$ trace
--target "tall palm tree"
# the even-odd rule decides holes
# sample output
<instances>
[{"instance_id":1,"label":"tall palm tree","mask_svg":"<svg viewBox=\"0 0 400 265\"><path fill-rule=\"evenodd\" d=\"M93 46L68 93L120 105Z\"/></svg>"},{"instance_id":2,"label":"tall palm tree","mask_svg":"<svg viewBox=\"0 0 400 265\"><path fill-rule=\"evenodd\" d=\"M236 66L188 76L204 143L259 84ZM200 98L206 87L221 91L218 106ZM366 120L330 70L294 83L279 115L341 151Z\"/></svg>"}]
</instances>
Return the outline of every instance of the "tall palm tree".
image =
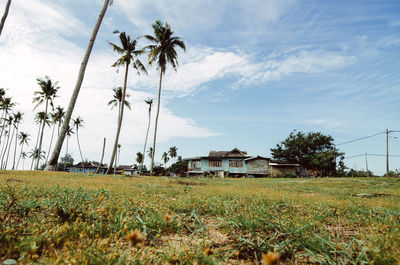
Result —
<instances>
[{"instance_id":1,"label":"tall palm tree","mask_svg":"<svg viewBox=\"0 0 400 265\"><path fill-rule=\"evenodd\" d=\"M148 152L147 150L147 154L151 160L152 156L153 158L153 148L151 147L150 146Z\"/></svg>"},{"instance_id":2,"label":"tall palm tree","mask_svg":"<svg viewBox=\"0 0 400 265\"><path fill-rule=\"evenodd\" d=\"M39 125L38 128L38 132L34 149L38 149L38 145L40 136L41 135L42 123L49 125L50 125L50 122L49 115L42 111L40 112L38 112L35 117L35 123ZM34 162L34 160L32 160L31 166L31 170L32 170ZM33 159L33 156L29 156L32 157Z\"/></svg>"},{"instance_id":3,"label":"tall palm tree","mask_svg":"<svg viewBox=\"0 0 400 265\"><path fill-rule=\"evenodd\" d=\"M28 155L26 152L22 152L20 156L20 159L21 157L23 162L22 163L23 171L24 169L24 163L25 159L29 156ZM18 163L19 165L19 160Z\"/></svg>"},{"instance_id":4,"label":"tall palm tree","mask_svg":"<svg viewBox=\"0 0 400 265\"><path fill-rule=\"evenodd\" d=\"M78 134L79 128L80 128L84 127L84 123L83 119L78 116L76 119L73 119L73 125L75 126L77 139L78 146L81 158L82 163L84 160L82 154L79 140L79 136Z\"/></svg>"},{"instance_id":5,"label":"tall palm tree","mask_svg":"<svg viewBox=\"0 0 400 265\"><path fill-rule=\"evenodd\" d=\"M55 112L50 113L51 121L53 127L49 147L46 158L46 163L47 163L51 149L52 144L55 130L56 126L58 126L58 133L59 135L59 130L64 116L65 114L64 110L61 106L57 106L54 111Z\"/></svg>"},{"instance_id":6,"label":"tall palm tree","mask_svg":"<svg viewBox=\"0 0 400 265\"><path fill-rule=\"evenodd\" d=\"M2 111L1 121L3 121L1 125L2 129L0 133L0 144L1 142L4 130L6 127L6 119L9 114L9 113L15 105L14 101L13 103L11 97L2 97L2 99L0 102L0 108Z\"/></svg>"},{"instance_id":7,"label":"tall palm tree","mask_svg":"<svg viewBox=\"0 0 400 265\"><path fill-rule=\"evenodd\" d=\"M143 156L144 158L143 154L144 153L138 152L137 153L136 161L138 164L142 164L143 162Z\"/></svg>"},{"instance_id":8,"label":"tall palm tree","mask_svg":"<svg viewBox=\"0 0 400 265\"><path fill-rule=\"evenodd\" d=\"M45 170L50 171L54 171L57 169L57 165L58 159L60 155L63 143L67 133L68 128L71 118L73 110L75 106L84 77L89 58L97 36L99 30L103 19L107 10L108 6L112 4L113 0L104 0L103 5L92 33L90 38L89 43L82 61L80 67L77 80L68 107L62 127L59 135L54 149L46 167Z\"/></svg>"},{"instance_id":9,"label":"tall palm tree","mask_svg":"<svg viewBox=\"0 0 400 265\"><path fill-rule=\"evenodd\" d=\"M145 103L148 104L149 107L148 112L148 124L146 134L145 141L144 145L143 154L145 153L148 137L149 129L150 129L151 117L151 112L153 101L153 99L149 98L145 100ZM143 165L144 163L144 157L145 159L144 155L142 161L140 164L139 170L139 174L141 174Z\"/></svg>"},{"instance_id":10,"label":"tall palm tree","mask_svg":"<svg viewBox=\"0 0 400 265\"><path fill-rule=\"evenodd\" d=\"M120 106L122 102L122 97L123 91L122 87L116 87L118 88L113 88L114 93L113 95L113 99L108 102L108 105L111 106L111 109L115 108L113 107L118 107L118 110L120 110ZM130 103L126 100L125 100L124 105L129 109L131 109L131 107ZM131 96L127 93L126 92L125 98L126 99Z\"/></svg>"},{"instance_id":11,"label":"tall palm tree","mask_svg":"<svg viewBox=\"0 0 400 265\"><path fill-rule=\"evenodd\" d=\"M116 67L125 66L125 73L123 85L122 96L119 112L118 125L114 145L109 166L106 173L109 174L113 166L114 161L117 150L119 137L122 123L125 101L127 84L128 72L130 63L139 75L141 71L147 74L147 72L142 62L136 57L143 53L143 50L137 50L136 47L137 41L131 39L131 37L124 32L115 31L114 33L119 33L119 38L121 45L121 47L113 43L109 42L114 51L122 55L111 67Z\"/></svg>"},{"instance_id":12,"label":"tall palm tree","mask_svg":"<svg viewBox=\"0 0 400 265\"><path fill-rule=\"evenodd\" d=\"M25 155L25 159L26 157L26 153L23 152L23 148L25 144L28 144L30 134L29 136L29 134L24 132L20 132L19 136L18 137L20 141L19 142L21 146L20 155L18 159L17 164L15 168L17 169L19 165L20 160L24 153Z\"/></svg>"},{"instance_id":13,"label":"tall palm tree","mask_svg":"<svg viewBox=\"0 0 400 265\"><path fill-rule=\"evenodd\" d=\"M2 31L2 30L4 26L6 19L8 15L10 6L11 4L11 0L8 0L6 6L6 7L1 20L0 23L0 36Z\"/></svg>"},{"instance_id":14,"label":"tall palm tree","mask_svg":"<svg viewBox=\"0 0 400 265\"><path fill-rule=\"evenodd\" d=\"M19 111L15 114L14 115L14 125L16 129L15 146L14 150L13 163L12 167L13 171L15 169L16 155L17 151L18 135L19 126L21 122L23 114Z\"/></svg>"},{"instance_id":15,"label":"tall palm tree","mask_svg":"<svg viewBox=\"0 0 400 265\"><path fill-rule=\"evenodd\" d=\"M169 157L167 152L164 152L162 155L162 159L164 163L164 167L166 168L166 164L169 160Z\"/></svg>"},{"instance_id":16,"label":"tall palm tree","mask_svg":"<svg viewBox=\"0 0 400 265\"><path fill-rule=\"evenodd\" d=\"M172 160L172 164L174 162L176 157L177 157L177 152L178 148L175 146L171 146L168 152L168 153Z\"/></svg>"},{"instance_id":17,"label":"tall palm tree","mask_svg":"<svg viewBox=\"0 0 400 265\"><path fill-rule=\"evenodd\" d=\"M33 98L33 103L37 103L34 109L35 109L39 106L44 103L45 105L45 111L44 111L47 116L48 112L48 109L49 103L52 108L53 106L53 101L56 96L57 98L57 92L60 87L57 86L58 82L53 83L48 76L44 76L46 77L44 79L40 78L37 79L37 82L41 90L33 92L36 97ZM39 142L38 147L38 153L41 153L42 144L44 132L45 123L43 120L41 127L41 133ZM41 159L37 159L35 169L38 169L39 165L39 160Z\"/></svg>"},{"instance_id":18,"label":"tall palm tree","mask_svg":"<svg viewBox=\"0 0 400 265\"><path fill-rule=\"evenodd\" d=\"M148 35L142 36L154 44L151 44L144 48L149 51L149 65L156 63L158 70L160 74L159 83L158 97L156 118L154 131L153 148L153 154L150 167L150 175L153 171L154 161L154 155L156 148L156 139L158 122L160 107L161 91L162 81L162 77L165 73L168 63L176 71L178 64L178 56L175 48L179 47L185 51L186 48L184 43L180 37L173 37L173 32L170 27L168 23L163 24L161 21L157 20L152 26L154 32L154 36Z\"/></svg>"},{"instance_id":19,"label":"tall palm tree","mask_svg":"<svg viewBox=\"0 0 400 265\"><path fill-rule=\"evenodd\" d=\"M72 126L68 125L67 131L66 134L67 138L66 143L66 156L68 153L68 147L69 139L72 135L74 133L73 128Z\"/></svg>"},{"instance_id":20,"label":"tall palm tree","mask_svg":"<svg viewBox=\"0 0 400 265\"><path fill-rule=\"evenodd\" d=\"M31 157L33 161L39 161L45 158L44 151L40 151L38 150L40 149L37 148L33 149L30 153L30 157ZM36 169L38 169L37 167Z\"/></svg>"},{"instance_id":21,"label":"tall palm tree","mask_svg":"<svg viewBox=\"0 0 400 265\"><path fill-rule=\"evenodd\" d=\"M4 159L6 158L7 150L9 150L9 144L10 146L13 138L15 127L12 126L14 122L14 117L11 115L9 115L5 120L3 127L4 126L5 126L9 128L7 132L7 136L3 147L1 159L1 168L4 169L5 169L5 164ZM11 136L11 142L10 139L10 134Z\"/></svg>"}]
</instances>

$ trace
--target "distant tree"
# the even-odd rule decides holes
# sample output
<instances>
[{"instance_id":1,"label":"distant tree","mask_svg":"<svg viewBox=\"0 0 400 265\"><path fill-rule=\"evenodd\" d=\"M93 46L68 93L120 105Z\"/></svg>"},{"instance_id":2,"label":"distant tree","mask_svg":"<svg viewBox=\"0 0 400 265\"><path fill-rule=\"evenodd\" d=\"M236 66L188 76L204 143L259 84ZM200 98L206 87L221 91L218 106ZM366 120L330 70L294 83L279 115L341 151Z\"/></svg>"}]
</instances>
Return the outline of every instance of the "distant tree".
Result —
<instances>
[{"instance_id":1,"label":"distant tree","mask_svg":"<svg viewBox=\"0 0 400 265\"><path fill-rule=\"evenodd\" d=\"M178 148L176 146L172 146L172 148L171 146L168 152L169 155L172 160L172 162L176 162L174 160L177 156L177 152Z\"/></svg>"},{"instance_id":2,"label":"distant tree","mask_svg":"<svg viewBox=\"0 0 400 265\"><path fill-rule=\"evenodd\" d=\"M65 171L67 167L72 166L74 164L74 160L70 154L66 154L65 156L60 158L60 163L58 163L58 170L61 171Z\"/></svg>"},{"instance_id":3,"label":"distant tree","mask_svg":"<svg viewBox=\"0 0 400 265\"><path fill-rule=\"evenodd\" d=\"M30 153L30 157L35 161L39 161L45 158L45 152L43 151L39 151L39 149L37 148L35 149L33 149ZM34 169L36 169L36 170L40 168L38 167Z\"/></svg>"},{"instance_id":4,"label":"distant tree","mask_svg":"<svg viewBox=\"0 0 400 265\"><path fill-rule=\"evenodd\" d=\"M20 158L22 158L22 168L24 171L24 163L25 159L29 156L28 155L26 152L22 152L20 155ZM18 163L19 165L19 161L18 159Z\"/></svg>"},{"instance_id":5,"label":"distant tree","mask_svg":"<svg viewBox=\"0 0 400 265\"><path fill-rule=\"evenodd\" d=\"M15 145L14 149L13 162L12 168L13 170L15 169L16 157L17 150L18 136L19 124L21 123L22 119L23 113L22 113L18 111L15 115L14 113L14 125L16 129Z\"/></svg>"},{"instance_id":6,"label":"distant tree","mask_svg":"<svg viewBox=\"0 0 400 265\"><path fill-rule=\"evenodd\" d=\"M141 152L137 152L136 162L139 164L142 164L143 158L143 154Z\"/></svg>"},{"instance_id":7,"label":"distant tree","mask_svg":"<svg viewBox=\"0 0 400 265\"><path fill-rule=\"evenodd\" d=\"M117 107L118 110L120 110L122 101L123 94L123 90L122 87L116 87L118 88L113 88L113 93L114 91L113 98L113 99L109 101L107 105L112 107L110 108L112 109L116 107ZM129 110L131 109L131 105L130 104L127 100L130 96L128 93L126 93L125 98L124 104ZM119 111L118 113L118 119L119 117Z\"/></svg>"},{"instance_id":8,"label":"distant tree","mask_svg":"<svg viewBox=\"0 0 400 265\"><path fill-rule=\"evenodd\" d=\"M342 157L344 153L339 152L335 147L334 140L331 136L323 134L319 132L312 132L306 133L293 131L286 139L275 147L271 149L271 153L274 159L283 160L300 164L304 168L318 172L318 175L323 176L330 176L336 174L337 158Z\"/></svg>"},{"instance_id":9,"label":"distant tree","mask_svg":"<svg viewBox=\"0 0 400 265\"><path fill-rule=\"evenodd\" d=\"M25 144L28 144L30 134L29 136L29 134L24 132L20 132L19 136L18 137L20 141L19 143L21 146L20 155L17 162L16 168L18 168L18 167L20 160L23 156L23 154L25 154L25 158L27 157L26 153L23 152L23 148Z\"/></svg>"},{"instance_id":10,"label":"distant tree","mask_svg":"<svg viewBox=\"0 0 400 265\"><path fill-rule=\"evenodd\" d=\"M51 149L53 141L54 134L56 126L58 127L57 135L59 135L59 132L62 121L65 114L64 110L61 106L57 106L54 112L50 113L51 122L53 127L49 147L46 158L46 163L47 163Z\"/></svg>"},{"instance_id":11,"label":"distant tree","mask_svg":"<svg viewBox=\"0 0 400 265\"><path fill-rule=\"evenodd\" d=\"M66 157L68 154L68 149L69 139L72 135L73 134L74 134L73 128L72 126L68 126L67 128L66 135L67 138L66 143Z\"/></svg>"},{"instance_id":12,"label":"distant tree","mask_svg":"<svg viewBox=\"0 0 400 265\"><path fill-rule=\"evenodd\" d=\"M143 150L143 154L145 153L146 149L147 142L148 138L149 128L150 130L151 116L151 112L153 101L154 100L149 98L145 100L145 103L148 104L149 108L148 109L148 124L146 134L144 146ZM139 174L141 173L145 158L145 156L143 156L143 158L139 168Z\"/></svg>"},{"instance_id":13,"label":"distant tree","mask_svg":"<svg viewBox=\"0 0 400 265\"><path fill-rule=\"evenodd\" d=\"M170 166L170 171L178 175L182 176L186 175L185 174L186 171L187 173L188 161L179 160L178 158L178 161Z\"/></svg>"},{"instance_id":14,"label":"distant tree","mask_svg":"<svg viewBox=\"0 0 400 265\"><path fill-rule=\"evenodd\" d=\"M81 158L82 163L84 159L83 158L82 154L79 140L79 136L78 131L79 133L79 128L80 128L84 127L84 123L83 119L78 116L76 119L72 119L73 123L73 124L75 127L77 139L78 146Z\"/></svg>"},{"instance_id":15,"label":"distant tree","mask_svg":"<svg viewBox=\"0 0 400 265\"><path fill-rule=\"evenodd\" d=\"M169 157L167 152L164 152L162 155L162 159L164 163L164 167L166 168L166 164L169 160Z\"/></svg>"},{"instance_id":16,"label":"distant tree","mask_svg":"<svg viewBox=\"0 0 400 265\"><path fill-rule=\"evenodd\" d=\"M153 148L151 147L150 146L148 151L147 152L147 156L148 154L149 158L152 158L153 154Z\"/></svg>"}]
</instances>

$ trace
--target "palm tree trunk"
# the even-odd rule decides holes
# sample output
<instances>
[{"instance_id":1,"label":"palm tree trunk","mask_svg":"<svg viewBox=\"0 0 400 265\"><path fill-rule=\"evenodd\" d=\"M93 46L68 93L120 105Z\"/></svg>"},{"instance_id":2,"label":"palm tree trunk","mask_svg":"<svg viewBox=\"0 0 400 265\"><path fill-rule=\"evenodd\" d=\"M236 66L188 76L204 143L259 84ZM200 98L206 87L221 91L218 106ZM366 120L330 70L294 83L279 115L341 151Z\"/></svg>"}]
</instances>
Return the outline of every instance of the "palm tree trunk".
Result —
<instances>
[{"instance_id":1,"label":"palm tree trunk","mask_svg":"<svg viewBox=\"0 0 400 265\"><path fill-rule=\"evenodd\" d=\"M16 169L18 168L19 164L23 151L23 147L24 143L22 143L21 146L20 154L17 162Z\"/></svg>"},{"instance_id":2,"label":"palm tree trunk","mask_svg":"<svg viewBox=\"0 0 400 265\"><path fill-rule=\"evenodd\" d=\"M8 15L9 9L11 4L11 0L8 0L6 6L3 16L0 22L0 35L1 35L2 30L4 26L6 19Z\"/></svg>"},{"instance_id":3,"label":"palm tree trunk","mask_svg":"<svg viewBox=\"0 0 400 265\"><path fill-rule=\"evenodd\" d=\"M160 107L161 86L162 84L162 75L163 73L160 69L160 74L159 87L158 96L157 111L155 123L154 137L153 142L153 149L151 162L150 169L150 175L152 175L153 171L154 163L154 159L156 143L156 136L157 132L158 122Z\"/></svg>"},{"instance_id":4,"label":"palm tree trunk","mask_svg":"<svg viewBox=\"0 0 400 265\"><path fill-rule=\"evenodd\" d=\"M151 106L150 104L149 113L149 120L147 128L146 136L145 141L143 152L143 156L142 161L140 165L139 172L139 176L142 172L142 170L145 158L146 144L147 146L148 135L150 127L151 119Z\"/></svg>"},{"instance_id":5,"label":"palm tree trunk","mask_svg":"<svg viewBox=\"0 0 400 265\"><path fill-rule=\"evenodd\" d=\"M46 163L47 163L51 149L51 147L53 139L55 128L56 124L54 122L53 127L51 138L51 140L49 146L48 152L46 158Z\"/></svg>"},{"instance_id":6,"label":"palm tree trunk","mask_svg":"<svg viewBox=\"0 0 400 265\"><path fill-rule=\"evenodd\" d=\"M0 146L2 142L1 142L3 134L3 133L5 126L5 121L6 123L5 119L6 115L6 111L4 109L1 117L1 121L3 121L2 125L1 126L2 130L1 128L0 139Z\"/></svg>"},{"instance_id":7,"label":"palm tree trunk","mask_svg":"<svg viewBox=\"0 0 400 265\"><path fill-rule=\"evenodd\" d=\"M118 142L121 128L122 124L123 115L125 102L126 89L127 85L127 79L128 75L129 65L127 62L126 65L125 72L123 90L122 97L119 114L117 131L115 140L112 154L110 163L108 168L106 174L109 174L113 166L114 161L116 154L118 146ZM115 174L115 169L114 172Z\"/></svg>"},{"instance_id":8,"label":"palm tree trunk","mask_svg":"<svg viewBox=\"0 0 400 265\"><path fill-rule=\"evenodd\" d=\"M78 133L78 126L76 126L76 133L78 146L81 158L82 163L84 161L83 158L80 145Z\"/></svg>"},{"instance_id":9,"label":"palm tree trunk","mask_svg":"<svg viewBox=\"0 0 400 265\"><path fill-rule=\"evenodd\" d=\"M6 142L5 143L4 150L2 150L3 152L1 160L1 166L0 168L3 169L4 167L3 160L5 156L7 149L8 146L10 133L8 133Z\"/></svg>"},{"instance_id":10,"label":"palm tree trunk","mask_svg":"<svg viewBox=\"0 0 400 265\"><path fill-rule=\"evenodd\" d=\"M66 145L66 156L68 153L68 148L69 136L67 136Z\"/></svg>"},{"instance_id":11,"label":"palm tree trunk","mask_svg":"<svg viewBox=\"0 0 400 265\"><path fill-rule=\"evenodd\" d=\"M40 133L41 129L41 125L40 123L37 137L37 140L35 146L34 151L36 151L38 144ZM30 170L32 170L34 161L35 159L33 156L32 159L31 166Z\"/></svg>"},{"instance_id":12,"label":"palm tree trunk","mask_svg":"<svg viewBox=\"0 0 400 265\"><path fill-rule=\"evenodd\" d=\"M42 126L40 140L39 142L38 153L39 154L37 160L35 167L35 171L36 170L39 168L40 157L42 144L44 132L44 126L45 128L47 114L48 108L48 99L46 99L45 115L45 119L42 122Z\"/></svg>"},{"instance_id":13,"label":"palm tree trunk","mask_svg":"<svg viewBox=\"0 0 400 265\"><path fill-rule=\"evenodd\" d=\"M100 163L95 173L96 174L100 173L99 172L103 161L105 148L106 142L106 138L104 138L102 153L102 154L101 158Z\"/></svg>"},{"instance_id":14,"label":"palm tree trunk","mask_svg":"<svg viewBox=\"0 0 400 265\"><path fill-rule=\"evenodd\" d=\"M11 135L11 140L8 147L6 160L5 160L4 164L5 163L4 169L8 168L7 167L9 156L10 151L12 144L14 136L15 129L16 127L15 128L14 126L13 131Z\"/></svg>"},{"instance_id":15,"label":"palm tree trunk","mask_svg":"<svg viewBox=\"0 0 400 265\"><path fill-rule=\"evenodd\" d=\"M13 163L12 170L16 169L15 168L15 162L16 158L17 146L18 140L17 142L18 138L18 125L16 128L16 132L15 136L16 134L15 143L14 154L13 159Z\"/></svg>"},{"instance_id":16,"label":"palm tree trunk","mask_svg":"<svg viewBox=\"0 0 400 265\"><path fill-rule=\"evenodd\" d=\"M104 0L104 3L96 23L94 28L87 48L82 62L80 68L77 81L72 95L69 104L62 127L52 154L45 169L47 171L52 171L56 170L58 160L65 137L75 104L77 100L80 89L84 78L85 72L91 52L95 42L97 34L101 25L103 19L111 0Z\"/></svg>"}]
</instances>

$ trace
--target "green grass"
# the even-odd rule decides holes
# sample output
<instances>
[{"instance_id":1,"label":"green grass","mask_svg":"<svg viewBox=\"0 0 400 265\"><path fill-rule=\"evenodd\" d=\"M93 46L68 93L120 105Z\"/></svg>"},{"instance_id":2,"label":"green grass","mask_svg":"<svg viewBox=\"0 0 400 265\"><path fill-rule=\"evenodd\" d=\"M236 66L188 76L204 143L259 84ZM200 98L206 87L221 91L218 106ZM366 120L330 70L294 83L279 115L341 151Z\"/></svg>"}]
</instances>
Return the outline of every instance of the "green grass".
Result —
<instances>
[{"instance_id":1,"label":"green grass","mask_svg":"<svg viewBox=\"0 0 400 265\"><path fill-rule=\"evenodd\" d=\"M391 178L333 179L168 179L164 177L126 177L87 175L47 172L34 172L0 171L0 263L7 258L19 260L19 264L37 263L44 264L261 264L263 252L279 252L281 264L398 264L400 259L400 179ZM143 240L137 245L126 236L134 231Z\"/></svg>"}]
</instances>

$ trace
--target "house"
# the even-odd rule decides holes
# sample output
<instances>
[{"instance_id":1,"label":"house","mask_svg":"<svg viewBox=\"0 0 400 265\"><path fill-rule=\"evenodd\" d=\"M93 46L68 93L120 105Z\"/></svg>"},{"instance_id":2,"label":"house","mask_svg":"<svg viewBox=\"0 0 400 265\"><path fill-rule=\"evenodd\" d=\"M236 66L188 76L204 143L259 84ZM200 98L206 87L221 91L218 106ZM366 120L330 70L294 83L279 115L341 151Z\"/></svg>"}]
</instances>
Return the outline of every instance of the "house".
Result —
<instances>
[{"instance_id":1,"label":"house","mask_svg":"<svg viewBox=\"0 0 400 265\"><path fill-rule=\"evenodd\" d=\"M98 167L99 167L99 163L97 162L81 162L77 164L68 167L65 169L69 172L78 173L95 173ZM105 174L107 170L107 166L106 168L104 164L102 164L99 171L100 174Z\"/></svg>"},{"instance_id":2,"label":"house","mask_svg":"<svg viewBox=\"0 0 400 265\"><path fill-rule=\"evenodd\" d=\"M300 166L297 164L291 164L284 162L271 160L271 159L259 156L248 156L246 152L235 148L230 151L210 151L208 156L187 158L183 159L188 162L188 168L187 175L210 175L208 174L218 175L222 177L228 176L235 177L241 177L246 176L261 177L270 176L274 177L297 173Z\"/></svg>"}]
</instances>

